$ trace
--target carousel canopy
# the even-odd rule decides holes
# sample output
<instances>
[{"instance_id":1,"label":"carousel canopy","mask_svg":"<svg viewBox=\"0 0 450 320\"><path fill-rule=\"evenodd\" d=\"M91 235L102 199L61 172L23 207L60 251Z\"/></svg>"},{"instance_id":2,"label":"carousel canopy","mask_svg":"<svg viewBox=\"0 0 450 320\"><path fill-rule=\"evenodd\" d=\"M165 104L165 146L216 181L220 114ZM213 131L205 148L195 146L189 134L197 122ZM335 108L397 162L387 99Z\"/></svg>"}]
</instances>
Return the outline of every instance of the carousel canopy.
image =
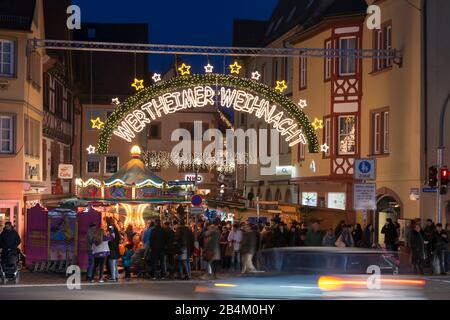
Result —
<instances>
[{"instance_id":1,"label":"carousel canopy","mask_svg":"<svg viewBox=\"0 0 450 320\"><path fill-rule=\"evenodd\" d=\"M109 179L105 180L105 185L110 185L116 183L116 182L132 186L134 183L137 187L149 184L153 184L154 186L162 188L165 181L156 175L149 169L145 165L137 156L133 156L133 158L120 168L119 171L112 175Z\"/></svg>"}]
</instances>

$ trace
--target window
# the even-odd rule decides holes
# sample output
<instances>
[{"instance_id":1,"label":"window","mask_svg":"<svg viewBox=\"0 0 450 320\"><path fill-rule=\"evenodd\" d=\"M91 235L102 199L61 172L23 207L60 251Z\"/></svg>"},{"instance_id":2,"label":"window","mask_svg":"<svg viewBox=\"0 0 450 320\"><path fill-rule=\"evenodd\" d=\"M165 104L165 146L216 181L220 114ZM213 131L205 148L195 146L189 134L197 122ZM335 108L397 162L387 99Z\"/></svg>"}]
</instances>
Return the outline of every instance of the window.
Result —
<instances>
[{"instance_id":1,"label":"window","mask_svg":"<svg viewBox=\"0 0 450 320\"><path fill-rule=\"evenodd\" d=\"M389 152L389 113L387 110L385 113L384 111L383 122L383 152L386 154L390 153Z\"/></svg>"},{"instance_id":2,"label":"window","mask_svg":"<svg viewBox=\"0 0 450 320\"><path fill-rule=\"evenodd\" d=\"M58 81L55 81L55 114L60 117L64 116L63 115L63 88L62 84Z\"/></svg>"},{"instance_id":3,"label":"window","mask_svg":"<svg viewBox=\"0 0 450 320\"><path fill-rule=\"evenodd\" d=\"M41 55L36 51L31 51L28 56L27 71L27 79L36 87L40 89L41 85Z\"/></svg>"},{"instance_id":4,"label":"window","mask_svg":"<svg viewBox=\"0 0 450 320\"><path fill-rule=\"evenodd\" d=\"M301 57L299 61L299 90L306 89L307 85L307 58L305 57Z\"/></svg>"},{"instance_id":5,"label":"window","mask_svg":"<svg viewBox=\"0 0 450 320\"><path fill-rule=\"evenodd\" d=\"M298 162L304 161L305 159L305 144L301 143L298 146Z\"/></svg>"},{"instance_id":6,"label":"window","mask_svg":"<svg viewBox=\"0 0 450 320\"><path fill-rule=\"evenodd\" d=\"M346 194L342 192L330 192L328 193L327 202L327 207L333 209L345 210L346 208Z\"/></svg>"},{"instance_id":7,"label":"window","mask_svg":"<svg viewBox=\"0 0 450 320\"><path fill-rule=\"evenodd\" d=\"M94 173L99 174L100 172L100 159L98 156L94 155L89 155L87 159L87 173Z\"/></svg>"},{"instance_id":8,"label":"window","mask_svg":"<svg viewBox=\"0 0 450 320\"><path fill-rule=\"evenodd\" d=\"M188 130L191 136L191 139L195 138L194 137L194 124L193 122L190 122L186 123L180 123L180 128Z\"/></svg>"},{"instance_id":9,"label":"window","mask_svg":"<svg viewBox=\"0 0 450 320\"><path fill-rule=\"evenodd\" d=\"M10 40L0 39L0 76L13 76L14 74L14 42Z\"/></svg>"},{"instance_id":10,"label":"window","mask_svg":"<svg viewBox=\"0 0 450 320\"><path fill-rule=\"evenodd\" d=\"M40 157L40 144L41 146L40 137L40 122L28 116L24 116L24 135L25 133L24 142L24 146L25 154L32 157Z\"/></svg>"},{"instance_id":11,"label":"window","mask_svg":"<svg viewBox=\"0 0 450 320\"><path fill-rule=\"evenodd\" d=\"M386 50L388 54L392 54L393 47L392 44L392 27L390 23L386 23L381 30L376 30L374 33L374 46L373 44L375 50ZM393 67L392 66L392 59L388 57L384 58L380 58L375 59L373 66L373 70L374 72ZM385 56L385 53L379 53L378 56Z\"/></svg>"},{"instance_id":12,"label":"window","mask_svg":"<svg viewBox=\"0 0 450 320\"><path fill-rule=\"evenodd\" d=\"M385 48L388 52L388 54L391 54L392 50L392 25L391 27L390 25L385 28ZM392 66L392 59L390 58L386 58L386 67L388 68Z\"/></svg>"},{"instance_id":13,"label":"window","mask_svg":"<svg viewBox=\"0 0 450 320\"><path fill-rule=\"evenodd\" d=\"M332 65L332 59L331 57L332 53L331 48L332 50L332 42L331 40L327 40L325 43L326 55L329 57L325 57L324 62L324 80L327 81L331 79Z\"/></svg>"},{"instance_id":14,"label":"window","mask_svg":"<svg viewBox=\"0 0 450 320\"><path fill-rule=\"evenodd\" d=\"M117 172L118 170L118 156L105 156L105 174L112 174Z\"/></svg>"},{"instance_id":15,"label":"window","mask_svg":"<svg viewBox=\"0 0 450 320\"><path fill-rule=\"evenodd\" d=\"M161 139L161 123L159 122L152 122L148 127L148 139Z\"/></svg>"},{"instance_id":16,"label":"window","mask_svg":"<svg viewBox=\"0 0 450 320\"><path fill-rule=\"evenodd\" d=\"M100 118L102 121L102 116L104 115L101 111L95 110L88 110L86 113L86 125L88 130L96 130L98 129L92 128L92 124L91 120L95 120L96 118Z\"/></svg>"},{"instance_id":17,"label":"window","mask_svg":"<svg viewBox=\"0 0 450 320\"><path fill-rule=\"evenodd\" d=\"M338 137L339 141L338 154L341 155L354 155L356 152L356 116L351 115L349 116L339 116L338 121Z\"/></svg>"},{"instance_id":18,"label":"window","mask_svg":"<svg viewBox=\"0 0 450 320\"><path fill-rule=\"evenodd\" d=\"M317 206L317 200L318 196L317 192L302 192L302 205L309 206Z\"/></svg>"},{"instance_id":19,"label":"window","mask_svg":"<svg viewBox=\"0 0 450 320\"><path fill-rule=\"evenodd\" d=\"M345 51L340 53L339 64L339 73L341 76L350 75L354 75L356 72L356 59L353 55L356 54L349 51L353 50L357 50L356 42L356 37L349 37L345 38L340 38L339 41L340 45L340 49Z\"/></svg>"},{"instance_id":20,"label":"window","mask_svg":"<svg viewBox=\"0 0 450 320\"><path fill-rule=\"evenodd\" d=\"M331 119L330 117L326 117L324 120L324 142L329 148L327 152L325 152L324 156L327 157L329 157L331 153L332 148L331 143L331 131L332 133L331 124Z\"/></svg>"},{"instance_id":21,"label":"window","mask_svg":"<svg viewBox=\"0 0 450 320\"><path fill-rule=\"evenodd\" d=\"M13 137L14 129L13 124L14 126L14 120L13 116L0 115L0 153L13 153L14 149L14 141Z\"/></svg>"},{"instance_id":22,"label":"window","mask_svg":"<svg viewBox=\"0 0 450 320\"><path fill-rule=\"evenodd\" d=\"M374 155L378 155L389 154L389 112L387 108L374 111L371 114L371 153Z\"/></svg>"}]
</instances>

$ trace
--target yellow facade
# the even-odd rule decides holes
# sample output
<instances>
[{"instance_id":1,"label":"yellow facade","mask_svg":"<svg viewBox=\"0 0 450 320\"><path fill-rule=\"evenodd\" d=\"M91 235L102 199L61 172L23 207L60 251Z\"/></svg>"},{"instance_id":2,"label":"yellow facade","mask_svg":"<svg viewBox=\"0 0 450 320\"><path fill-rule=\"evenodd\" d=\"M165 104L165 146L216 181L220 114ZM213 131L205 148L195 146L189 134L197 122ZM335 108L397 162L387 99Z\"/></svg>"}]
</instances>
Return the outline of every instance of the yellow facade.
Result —
<instances>
[{"instance_id":1,"label":"yellow facade","mask_svg":"<svg viewBox=\"0 0 450 320\"><path fill-rule=\"evenodd\" d=\"M14 41L14 72L12 76L0 76L1 87L0 92L0 114L13 116L13 151L9 153L0 153L0 209L4 219L12 221L20 233L24 232L24 211L27 205L33 205L35 201L40 199L39 190L42 177L42 145L41 141L43 112L43 93L42 72L36 73L40 79L35 79L37 83L41 83L39 88L28 79L28 68L32 66L30 59L27 55L27 40L34 38L44 38L44 21L42 1L37 1L33 20L30 31L24 31L0 29L0 39ZM25 154L25 117L35 120L38 127L35 132L38 136L32 136L29 144L33 144L35 149L35 155L31 156ZM26 170L30 168L35 168L32 176L28 175ZM41 58L45 55L43 50L37 50ZM41 65L41 61L36 59L36 64Z\"/></svg>"}]
</instances>

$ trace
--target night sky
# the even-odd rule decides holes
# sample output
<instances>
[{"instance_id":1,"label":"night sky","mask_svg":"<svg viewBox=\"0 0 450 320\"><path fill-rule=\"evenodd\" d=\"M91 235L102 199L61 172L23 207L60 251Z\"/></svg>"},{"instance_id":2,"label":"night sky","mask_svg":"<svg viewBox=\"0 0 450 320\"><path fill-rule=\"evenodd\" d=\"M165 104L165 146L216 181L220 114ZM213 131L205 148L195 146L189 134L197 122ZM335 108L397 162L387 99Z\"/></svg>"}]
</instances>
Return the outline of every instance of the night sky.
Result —
<instances>
[{"instance_id":1,"label":"night sky","mask_svg":"<svg viewBox=\"0 0 450 320\"><path fill-rule=\"evenodd\" d=\"M80 6L82 22L88 22L149 23L149 42L157 44L178 44L231 46L233 18L265 20L269 18L277 0L224 0L220 1L196 0L76 0L72 2ZM150 71L162 73L166 70L174 57L167 55L151 55L150 60ZM186 61L195 65L194 73L201 73L201 65L206 64L207 57L196 58L183 56ZM223 64L223 58L210 60L215 67L215 71L222 72Z\"/></svg>"}]
</instances>

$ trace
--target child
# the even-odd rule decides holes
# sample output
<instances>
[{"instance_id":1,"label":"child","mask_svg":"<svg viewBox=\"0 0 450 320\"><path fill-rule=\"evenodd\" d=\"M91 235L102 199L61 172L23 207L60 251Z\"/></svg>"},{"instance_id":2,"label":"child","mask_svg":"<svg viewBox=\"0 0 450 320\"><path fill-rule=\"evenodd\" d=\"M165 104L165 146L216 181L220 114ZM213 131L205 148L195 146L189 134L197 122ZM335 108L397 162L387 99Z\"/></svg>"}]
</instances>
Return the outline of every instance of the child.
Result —
<instances>
[{"instance_id":1,"label":"child","mask_svg":"<svg viewBox=\"0 0 450 320\"><path fill-rule=\"evenodd\" d=\"M133 248L133 244L129 243L125 245L125 251L122 257L122 264L124 268L125 272L125 278L128 282L131 278L131 274L130 270L132 262L132 257L134 253Z\"/></svg>"}]
</instances>

